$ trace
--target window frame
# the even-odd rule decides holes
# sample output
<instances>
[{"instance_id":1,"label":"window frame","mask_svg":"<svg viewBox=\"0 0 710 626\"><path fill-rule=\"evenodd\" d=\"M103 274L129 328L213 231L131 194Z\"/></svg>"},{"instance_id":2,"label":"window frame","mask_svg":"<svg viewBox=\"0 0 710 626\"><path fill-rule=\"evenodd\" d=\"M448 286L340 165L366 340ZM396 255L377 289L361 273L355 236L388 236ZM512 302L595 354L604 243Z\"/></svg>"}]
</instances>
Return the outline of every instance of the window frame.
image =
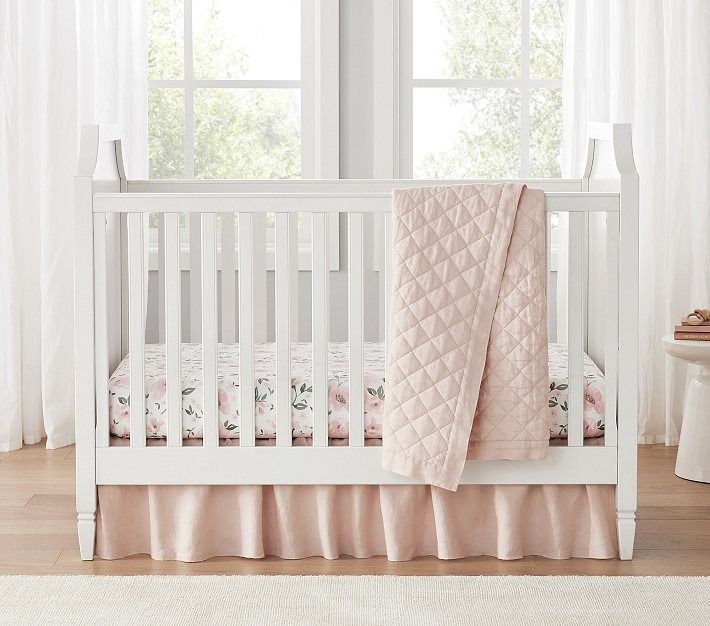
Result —
<instances>
[{"instance_id":1,"label":"window frame","mask_svg":"<svg viewBox=\"0 0 710 626\"><path fill-rule=\"evenodd\" d=\"M529 179L530 119L530 91L535 88L563 88L563 79L534 79L530 77L530 33L531 0L521 0L521 76L514 79L413 79L413 0L378 0L373 7L373 57L378 60L374 68L373 162L373 174L376 178L413 179L413 96L415 87L490 87L513 86L520 89L521 99L521 169L518 176L522 179ZM379 273L379 298L386 297L382 268L383 224L379 223L375 233L373 269ZM551 272L557 271L558 244L552 249ZM555 241L560 233L552 231L551 235Z\"/></svg>"},{"instance_id":2,"label":"window frame","mask_svg":"<svg viewBox=\"0 0 710 626\"><path fill-rule=\"evenodd\" d=\"M520 74L519 78L503 79L462 79L440 78L413 78L413 0L391 0L394 18L393 22L396 54L396 96L398 103L395 112L396 155L395 160L395 178L413 178L414 165L413 160L413 102L414 90L420 88L514 88L520 92L520 164L519 178L527 180L530 176L530 97L532 89L541 88L562 88L563 79L538 79L530 77L531 0L520 0L521 16L521 49Z\"/></svg>"},{"instance_id":3,"label":"window frame","mask_svg":"<svg viewBox=\"0 0 710 626\"><path fill-rule=\"evenodd\" d=\"M301 0L301 79L195 79L193 64L193 0L183 0L183 77L174 79L148 79L148 90L163 88L181 89L184 95L183 162L183 179L194 179L194 92L201 88L243 89L258 88L298 88L301 96L301 180L339 178L339 5L331 0ZM303 214L306 218L301 221L299 241L298 269L305 272L311 269L312 252L308 214ZM329 220L330 270L339 270L339 230L337 214L332 214ZM151 228L149 239L149 270L159 269L159 228ZM266 228L266 270L273 270L275 266L274 228ZM187 244L181 239L181 269L189 270L189 256ZM219 264L220 249L218 241L217 259Z\"/></svg>"}]
</instances>

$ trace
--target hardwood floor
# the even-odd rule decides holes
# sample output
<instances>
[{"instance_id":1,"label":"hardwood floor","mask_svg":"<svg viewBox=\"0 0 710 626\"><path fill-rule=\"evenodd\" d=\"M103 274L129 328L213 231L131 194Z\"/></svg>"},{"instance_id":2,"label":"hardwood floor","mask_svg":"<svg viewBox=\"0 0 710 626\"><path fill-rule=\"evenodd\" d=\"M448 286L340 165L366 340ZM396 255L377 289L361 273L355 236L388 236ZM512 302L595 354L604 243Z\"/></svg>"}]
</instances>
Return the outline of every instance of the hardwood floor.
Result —
<instances>
[{"instance_id":1,"label":"hardwood floor","mask_svg":"<svg viewBox=\"0 0 710 626\"><path fill-rule=\"evenodd\" d=\"M82 562L79 557L74 512L74 448L47 450L38 445L0 455L0 574L333 574L452 575L503 574L670 575L710 575L710 486L682 480L674 476L675 448L643 446L639 452L639 510L634 560L629 562L578 559L558 561L535 557L514 561L501 561L486 557L446 561L426 557L403 563L388 562L385 558L360 559L344 558L334 561L317 558L289 561L272 558L253 560L234 558L218 558L200 563L163 562L140 556L114 561Z\"/></svg>"}]
</instances>

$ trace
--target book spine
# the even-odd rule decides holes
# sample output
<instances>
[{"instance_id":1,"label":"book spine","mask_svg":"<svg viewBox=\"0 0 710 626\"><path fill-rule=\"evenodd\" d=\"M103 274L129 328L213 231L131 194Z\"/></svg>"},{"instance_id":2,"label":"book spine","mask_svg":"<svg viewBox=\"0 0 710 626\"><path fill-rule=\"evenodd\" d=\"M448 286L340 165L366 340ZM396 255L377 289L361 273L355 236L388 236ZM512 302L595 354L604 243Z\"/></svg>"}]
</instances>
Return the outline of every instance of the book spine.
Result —
<instances>
[{"instance_id":1,"label":"book spine","mask_svg":"<svg viewBox=\"0 0 710 626\"><path fill-rule=\"evenodd\" d=\"M704 333L710 334L710 326L693 326L687 325L683 326L679 325L675 325L675 332L679 332L686 333L688 332L693 333L701 333L706 334Z\"/></svg>"},{"instance_id":2,"label":"book spine","mask_svg":"<svg viewBox=\"0 0 710 626\"><path fill-rule=\"evenodd\" d=\"M681 332L676 331L674 334L674 339L679 340L707 341L710 341L710 333Z\"/></svg>"}]
</instances>

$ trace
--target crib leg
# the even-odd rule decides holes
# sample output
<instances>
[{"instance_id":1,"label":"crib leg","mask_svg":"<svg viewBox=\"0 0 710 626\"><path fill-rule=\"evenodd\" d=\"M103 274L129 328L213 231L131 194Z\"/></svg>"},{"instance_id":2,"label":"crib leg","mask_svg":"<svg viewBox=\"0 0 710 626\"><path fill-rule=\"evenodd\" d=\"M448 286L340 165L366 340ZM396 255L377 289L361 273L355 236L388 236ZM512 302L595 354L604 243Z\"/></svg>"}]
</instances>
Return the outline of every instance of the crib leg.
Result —
<instances>
[{"instance_id":1,"label":"crib leg","mask_svg":"<svg viewBox=\"0 0 710 626\"><path fill-rule=\"evenodd\" d=\"M93 560L94 556L94 552L96 529L95 511L89 512L79 512L77 516L78 520L78 535L80 551L81 560Z\"/></svg>"},{"instance_id":2,"label":"crib leg","mask_svg":"<svg viewBox=\"0 0 710 626\"><path fill-rule=\"evenodd\" d=\"M618 536L619 558L622 560L631 560L633 556L633 552L636 526L635 515L635 511L625 511L617 510L617 530Z\"/></svg>"}]
</instances>

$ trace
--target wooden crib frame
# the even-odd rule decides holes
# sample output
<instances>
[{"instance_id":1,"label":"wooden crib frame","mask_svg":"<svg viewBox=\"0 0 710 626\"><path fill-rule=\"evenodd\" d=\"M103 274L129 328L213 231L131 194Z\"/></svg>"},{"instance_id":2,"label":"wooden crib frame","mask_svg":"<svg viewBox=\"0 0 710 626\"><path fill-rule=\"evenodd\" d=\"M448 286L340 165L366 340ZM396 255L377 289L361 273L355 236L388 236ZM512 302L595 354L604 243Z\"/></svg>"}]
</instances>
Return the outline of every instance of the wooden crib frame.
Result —
<instances>
[{"instance_id":1,"label":"wooden crib frame","mask_svg":"<svg viewBox=\"0 0 710 626\"><path fill-rule=\"evenodd\" d=\"M391 188L443 183L439 181L382 180L264 181L127 181L118 133L110 127L87 126L82 129L78 174L75 180L76 484L79 541L82 559L93 559L98 485L275 484L401 484L414 482L381 469L381 448L364 446L362 394L351 393L349 446L328 446L327 421L328 271L328 216L334 212L348 215L348 324L350 344L350 383L357 389L363 387L363 215L381 213L385 233L389 233ZM466 461L462 484L615 484L620 559L632 558L636 503L638 352L638 175L634 166L630 125L595 124L591 127L587 167L582 179L526 181L545 190L548 227L550 211L569 215L569 425L567 445L551 447L546 461ZM242 439L239 446L219 447L217 401L218 284L216 214L222 212L222 220L239 219L238 247L228 233L222 241L221 272L239 270L239 300L240 374L243 388L254 388L254 344L264 339L263 311L255 306L265 297L254 278L265 272L263 248L263 217L267 211L275 212L275 334L277 346L277 445L255 447L253 398L245 393L241 400ZM297 249L294 212L312 214L312 305L314 404L313 447L291 446L289 356L293 324ZM160 214L168 404L167 445L146 447L143 368L145 325L145 212ZM191 285L197 285L190 309L200 314L204 359L204 445L183 448L181 435L179 214L184 212L199 223L200 248L192 246ZM593 266L601 267L605 298L601 337L605 374L606 420L605 446L583 445L583 351L591 343L587 297ZM130 376L131 406L129 447L109 446L108 377L127 350L131 353ZM236 312L224 302L234 302L235 282L222 280L222 340L233 341ZM605 214L605 260L589 255L590 219ZM604 153L613 154L614 176L601 172ZM382 294L387 292L389 271L388 254L384 254Z\"/></svg>"}]
</instances>

